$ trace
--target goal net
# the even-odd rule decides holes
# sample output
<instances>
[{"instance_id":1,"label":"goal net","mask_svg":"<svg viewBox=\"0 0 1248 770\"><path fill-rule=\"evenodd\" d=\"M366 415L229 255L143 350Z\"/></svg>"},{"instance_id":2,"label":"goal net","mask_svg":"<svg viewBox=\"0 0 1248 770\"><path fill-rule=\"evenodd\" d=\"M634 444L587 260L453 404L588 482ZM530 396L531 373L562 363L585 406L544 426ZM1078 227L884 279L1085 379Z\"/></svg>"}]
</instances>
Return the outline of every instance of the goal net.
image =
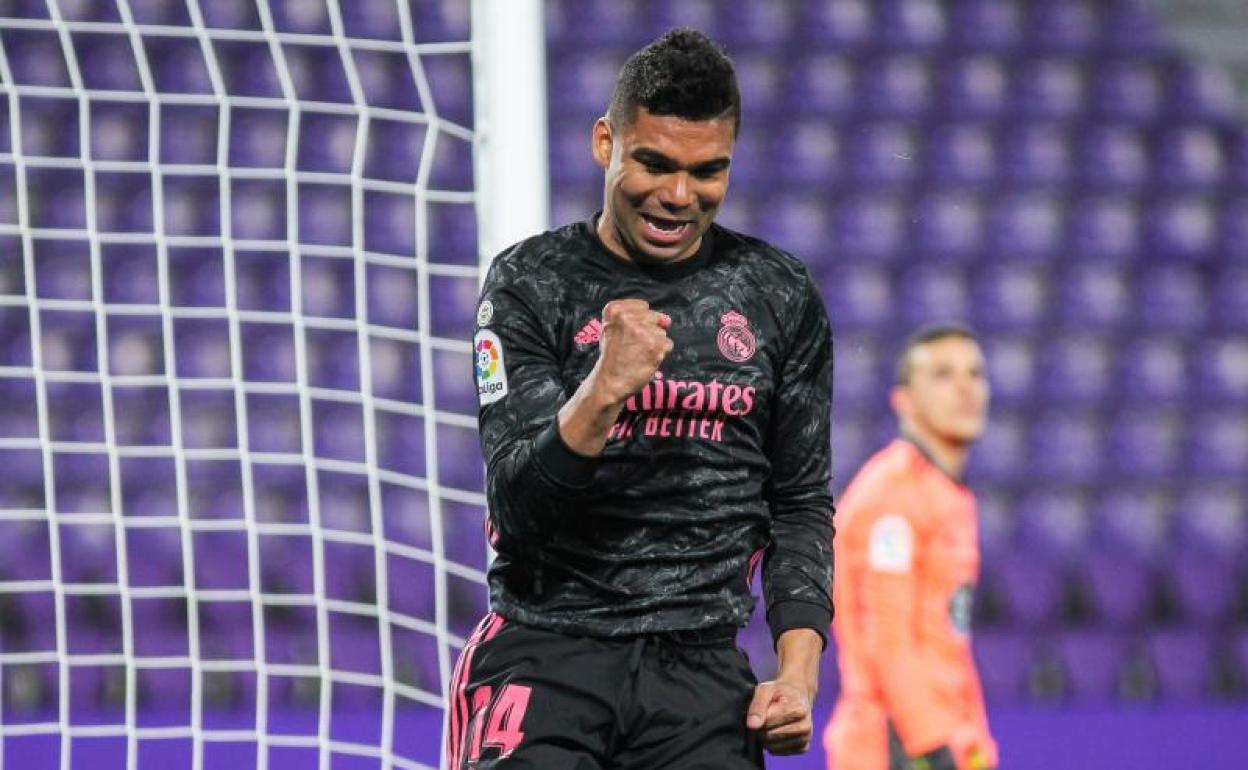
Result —
<instances>
[{"instance_id":1,"label":"goal net","mask_svg":"<svg viewBox=\"0 0 1248 770\"><path fill-rule=\"evenodd\" d=\"M476 436L470 338L479 278L469 3L465 0L0 0L0 461L0 768L438 767L445 694L459 649L485 610L482 472Z\"/></svg>"}]
</instances>

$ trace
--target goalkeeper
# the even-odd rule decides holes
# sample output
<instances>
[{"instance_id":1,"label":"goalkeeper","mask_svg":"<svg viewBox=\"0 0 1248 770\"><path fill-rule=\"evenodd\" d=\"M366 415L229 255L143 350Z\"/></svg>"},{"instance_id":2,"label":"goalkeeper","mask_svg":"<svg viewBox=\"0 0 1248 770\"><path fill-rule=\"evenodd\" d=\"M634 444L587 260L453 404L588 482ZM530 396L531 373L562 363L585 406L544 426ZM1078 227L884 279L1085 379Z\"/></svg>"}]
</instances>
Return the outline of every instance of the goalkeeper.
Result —
<instances>
[{"instance_id":1,"label":"goalkeeper","mask_svg":"<svg viewBox=\"0 0 1248 770\"><path fill-rule=\"evenodd\" d=\"M843 687L824 738L829 770L983 770L997 766L997 750L989 730L969 637L973 592L979 569L975 499L960 480L970 445L983 431L989 394L981 351L969 329L947 324L920 330L909 340L900 357L891 403L899 418L902 436L869 460L844 493L837 546L835 601L839 611L834 625Z\"/></svg>"},{"instance_id":2,"label":"goalkeeper","mask_svg":"<svg viewBox=\"0 0 1248 770\"><path fill-rule=\"evenodd\" d=\"M732 62L702 34L679 29L635 53L621 69L608 112L592 126L591 152L605 173L603 209L592 218L526 240L495 258L484 284L474 341L482 449L487 463L488 535L498 554L489 571L491 610L462 652L449 695L448 757L452 768L758 768L765 749L783 755L807 750L820 656L831 617L832 503L828 489L831 341L826 312L807 270L797 259L759 240L712 224L725 193L741 111ZM760 562L779 663L774 679L759 684L734 639L753 609L750 578Z\"/></svg>"}]
</instances>

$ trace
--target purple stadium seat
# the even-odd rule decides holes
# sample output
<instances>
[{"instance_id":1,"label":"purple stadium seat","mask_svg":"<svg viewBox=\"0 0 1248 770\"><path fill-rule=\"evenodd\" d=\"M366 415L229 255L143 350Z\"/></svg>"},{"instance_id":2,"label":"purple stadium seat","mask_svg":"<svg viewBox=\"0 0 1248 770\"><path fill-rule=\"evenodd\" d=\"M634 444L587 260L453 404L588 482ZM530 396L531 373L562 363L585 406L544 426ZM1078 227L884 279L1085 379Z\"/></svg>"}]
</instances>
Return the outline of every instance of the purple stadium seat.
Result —
<instances>
[{"instance_id":1,"label":"purple stadium seat","mask_svg":"<svg viewBox=\"0 0 1248 770\"><path fill-rule=\"evenodd\" d=\"M1222 181L1227 165L1218 135L1208 127L1187 125L1164 131L1157 152L1158 162L1157 175L1163 183L1174 186L1188 186L1200 188L1216 185Z\"/></svg>"},{"instance_id":2,"label":"purple stadium seat","mask_svg":"<svg viewBox=\"0 0 1248 770\"><path fill-rule=\"evenodd\" d=\"M1135 408L1118 412L1108 430L1108 452L1114 472L1124 479L1143 481L1159 478L1169 478L1179 467L1182 427L1181 420L1172 414L1147 408Z\"/></svg>"},{"instance_id":3,"label":"purple stadium seat","mask_svg":"<svg viewBox=\"0 0 1248 770\"><path fill-rule=\"evenodd\" d=\"M283 111L272 109L240 109L233 113L230 125L229 164L246 167L269 168L282 168L285 164L288 131L292 128L288 115Z\"/></svg>"},{"instance_id":4,"label":"purple stadium seat","mask_svg":"<svg viewBox=\"0 0 1248 770\"><path fill-rule=\"evenodd\" d=\"M69 583L114 583L118 580L116 533L112 525L62 525L58 527L61 575L63 581Z\"/></svg>"},{"instance_id":5,"label":"purple stadium seat","mask_svg":"<svg viewBox=\"0 0 1248 770\"><path fill-rule=\"evenodd\" d=\"M122 35L74 35L74 46L84 86L88 89L130 91L142 90L139 74L129 40Z\"/></svg>"},{"instance_id":6,"label":"purple stadium seat","mask_svg":"<svg viewBox=\"0 0 1248 770\"><path fill-rule=\"evenodd\" d=\"M872 336L857 335L846 331L838 345L834 347L834 367L838 374L837 401L854 414L860 415L861 411L881 403L882 390L887 380L883 375L883 355L876 339Z\"/></svg>"},{"instance_id":7,"label":"purple stadium seat","mask_svg":"<svg viewBox=\"0 0 1248 770\"><path fill-rule=\"evenodd\" d=\"M980 328L993 328L999 331L1007 331L1033 328L1042 321L1047 313L1049 288L1046 273L1032 266L1019 263L1002 262L989 265L976 275L972 289L974 321Z\"/></svg>"},{"instance_id":8,"label":"purple stadium seat","mask_svg":"<svg viewBox=\"0 0 1248 770\"><path fill-rule=\"evenodd\" d=\"M1016 501L1015 510L1018 542L1024 545L1027 553L1054 560L1073 560L1085 548L1090 526L1086 499L1076 491L1055 490L1040 488L1025 494Z\"/></svg>"},{"instance_id":9,"label":"purple stadium seat","mask_svg":"<svg viewBox=\"0 0 1248 770\"><path fill-rule=\"evenodd\" d=\"M1110 396L1115 383L1113 379L1114 352L1110 339L1096 335L1077 333L1049 339L1040 366L1042 391L1050 403L1074 406L1096 406Z\"/></svg>"},{"instance_id":10,"label":"purple stadium seat","mask_svg":"<svg viewBox=\"0 0 1248 770\"><path fill-rule=\"evenodd\" d=\"M1076 703L1102 704L1112 701L1118 693L1123 662L1129 647L1126 639L1114 632L1073 630L1061 634L1055 638L1055 650L1066 675L1067 696Z\"/></svg>"},{"instance_id":11,"label":"purple stadium seat","mask_svg":"<svg viewBox=\"0 0 1248 770\"><path fill-rule=\"evenodd\" d=\"M1103 28L1107 45L1114 50L1137 52L1153 52L1161 47L1160 23L1157 15L1149 5L1135 0L1113 0L1107 3L1103 11Z\"/></svg>"},{"instance_id":12,"label":"purple stadium seat","mask_svg":"<svg viewBox=\"0 0 1248 770\"><path fill-rule=\"evenodd\" d=\"M1202 629L1158 629L1145 637L1144 644L1152 660L1161 696L1169 703L1186 703L1197 702L1209 693L1213 674L1214 648L1212 641Z\"/></svg>"},{"instance_id":13,"label":"purple stadium seat","mask_svg":"<svg viewBox=\"0 0 1248 770\"><path fill-rule=\"evenodd\" d=\"M1237 587L1241 577L1231 556L1210 549L1188 546L1174 549L1167 558L1167 582L1183 616L1188 623L1206 628L1225 624L1232 619Z\"/></svg>"},{"instance_id":14,"label":"purple stadium seat","mask_svg":"<svg viewBox=\"0 0 1248 770\"><path fill-rule=\"evenodd\" d=\"M1224 404L1231 407L1248 403L1248 340L1241 336L1216 338L1204 341L1194 354L1194 362L1197 373L1197 391L1205 404Z\"/></svg>"},{"instance_id":15,"label":"purple stadium seat","mask_svg":"<svg viewBox=\"0 0 1248 770\"><path fill-rule=\"evenodd\" d=\"M1096 3L1086 0L1057 0L1059 1L1029 4L1025 24L1028 43L1040 50L1076 53L1092 47L1098 40L1100 32Z\"/></svg>"},{"instance_id":16,"label":"purple stadium seat","mask_svg":"<svg viewBox=\"0 0 1248 770\"><path fill-rule=\"evenodd\" d=\"M1059 56L1023 60L1018 63L1015 72L1012 107L1016 114L1034 119L1071 119L1077 117L1084 108L1087 88L1085 73L1075 59Z\"/></svg>"},{"instance_id":17,"label":"purple stadium seat","mask_svg":"<svg viewBox=\"0 0 1248 770\"><path fill-rule=\"evenodd\" d=\"M1063 569L1055 560L1043 557L1004 560L992 567L990 577L985 576L1002 590L1012 627L1023 629L1042 629L1050 627L1057 621L1065 591L1065 577Z\"/></svg>"},{"instance_id":18,"label":"purple stadium seat","mask_svg":"<svg viewBox=\"0 0 1248 770\"><path fill-rule=\"evenodd\" d=\"M921 162L918 158L918 137L910 126L900 123L880 122L858 124L847 131L846 138L850 172L855 179L862 183L879 185L900 184L914 180L921 170Z\"/></svg>"},{"instance_id":19,"label":"purple stadium seat","mask_svg":"<svg viewBox=\"0 0 1248 770\"><path fill-rule=\"evenodd\" d=\"M979 198L967 193L940 191L925 196L916 203L911 216L911 246L918 253L938 259L964 261L979 256L985 245L985 214L982 202Z\"/></svg>"},{"instance_id":20,"label":"purple stadium seat","mask_svg":"<svg viewBox=\"0 0 1248 770\"><path fill-rule=\"evenodd\" d=\"M1039 358L1034 344L1024 337L1009 335L994 335L982 337L981 344L984 348L992 391L992 401L994 408L1030 405L1037 389Z\"/></svg>"},{"instance_id":21,"label":"purple stadium seat","mask_svg":"<svg viewBox=\"0 0 1248 770\"><path fill-rule=\"evenodd\" d=\"M976 491L979 537L982 558L984 563L994 563L998 560L1005 559L1012 550L1015 541L1016 531L1014 512L1014 496L1004 487L983 485L978 478L974 481Z\"/></svg>"},{"instance_id":22,"label":"purple stadium seat","mask_svg":"<svg viewBox=\"0 0 1248 770\"><path fill-rule=\"evenodd\" d=\"M1248 516L1244 515L1246 510L1244 497L1238 486L1233 482L1221 485L1196 484L1183 491L1177 498L1174 507L1173 532L1179 546L1212 553L1214 559L1233 559L1240 553L1248 528Z\"/></svg>"},{"instance_id":23,"label":"purple stadium seat","mask_svg":"<svg viewBox=\"0 0 1248 770\"><path fill-rule=\"evenodd\" d=\"M949 27L953 41L963 48L983 50L1000 50L1012 48L1021 38L1023 22L1019 4L1000 2L993 0L955 0L951 7Z\"/></svg>"},{"instance_id":24,"label":"purple stadium seat","mask_svg":"<svg viewBox=\"0 0 1248 770\"><path fill-rule=\"evenodd\" d=\"M917 327L923 324L949 318L966 318L969 314L969 303L967 287L960 271L934 266L913 266L903 274L898 282L902 316L909 325Z\"/></svg>"},{"instance_id":25,"label":"purple stadium seat","mask_svg":"<svg viewBox=\"0 0 1248 770\"><path fill-rule=\"evenodd\" d=\"M1074 255L1088 260L1121 262L1135 259L1140 248L1141 231L1139 210L1132 200L1124 196L1090 196L1075 200L1070 208L1068 231L1069 244Z\"/></svg>"},{"instance_id":26,"label":"purple stadium seat","mask_svg":"<svg viewBox=\"0 0 1248 770\"><path fill-rule=\"evenodd\" d=\"M1190 332L1198 328L1205 322L1208 310L1206 287L1201 275L1193 269L1180 265L1168 264L1149 269L1139 274L1135 294L1135 321L1138 328L1145 331L1179 333Z\"/></svg>"},{"instance_id":27,"label":"purple stadium seat","mask_svg":"<svg viewBox=\"0 0 1248 770\"><path fill-rule=\"evenodd\" d=\"M928 64L920 57L913 55L893 55L866 62L860 71L860 102L865 111L874 117L903 119L912 118L925 112L929 107L932 91L933 74Z\"/></svg>"},{"instance_id":28,"label":"purple stadium seat","mask_svg":"<svg viewBox=\"0 0 1248 770\"><path fill-rule=\"evenodd\" d=\"M987 629L974 631L973 649L986 700L991 703L1008 703L1024 701L1027 693L1032 641L1028 634L1019 631Z\"/></svg>"},{"instance_id":29,"label":"purple stadium seat","mask_svg":"<svg viewBox=\"0 0 1248 770\"><path fill-rule=\"evenodd\" d=\"M404 556L390 555L387 560L387 572L389 605L388 609L392 612L427 621L433 621L434 605L433 591L411 590L411 586L432 585L433 575L433 568L431 564Z\"/></svg>"},{"instance_id":30,"label":"purple stadium seat","mask_svg":"<svg viewBox=\"0 0 1248 770\"><path fill-rule=\"evenodd\" d=\"M181 531L175 527L145 528L130 527L126 529L125 552L128 585L134 587L182 586L184 576L181 545Z\"/></svg>"},{"instance_id":31,"label":"purple stadium seat","mask_svg":"<svg viewBox=\"0 0 1248 770\"><path fill-rule=\"evenodd\" d=\"M941 97L945 110L959 118L988 118L995 117L1005 112L1008 102L1008 81L1005 64L999 58L989 55L980 54L959 58L950 58L943 69Z\"/></svg>"},{"instance_id":32,"label":"purple stadium seat","mask_svg":"<svg viewBox=\"0 0 1248 770\"><path fill-rule=\"evenodd\" d=\"M364 214L365 224L364 245L366 250L411 258L416 252L415 197L404 193L369 192L365 194Z\"/></svg>"},{"instance_id":33,"label":"purple stadium seat","mask_svg":"<svg viewBox=\"0 0 1248 770\"><path fill-rule=\"evenodd\" d=\"M1122 487L1106 486L1095 507L1094 524L1096 542L1099 547L1122 556L1147 561L1154 559L1167 545L1167 532L1170 507L1164 494L1152 487Z\"/></svg>"},{"instance_id":34,"label":"purple stadium seat","mask_svg":"<svg viewBox=\"0 0 1248 770\"><path fill-rule=\"evenodd\" d=\"M344 32L350 37L357 37L394 40L400 38L400 18L397 7L386 3L363 3L361 4L347 4L341 7Z\"/></svg>"},{"instance_id":35,"label":"purple stadium seat","mask_svg":"<svg viewBox=\"0 0 1248 770\"><path fill-rule=\"evenodd\" d=\"M867 46L874 40L872 12L872 4L863 0L803 0L799 26L805 33L807 40L832 50L847 50Z\"/></svg>"},{"instance_id":36,"label":"purple stadium seat","mask_svg":"<svg viewBox=\"0 0 1248 770\"><path fill-rule=\"evenodd\" d=\"M1058 289L1059 311L1065 324L1073 328L1091 331L1110 331L1121 327L1129 317L1130 306L1129 273L1111 264L1079 262L1070 266L1065 272Z\"/></svg>"},{"instance_id":37,"label":"purple stadium seat","mask_svg":"<svg viewBox=\"0 0 1248 770\"><path fill-rule=\"evenodd\" d=\"M423 419L409 416L390 413L378 413L377 421L378 465L384 469L417 477L424 477L427 471L426 464L426 452Z\"/></svg>"},{"instance_id":38,"label":"purple stadium seat","mask_svg":"<svg viewBox=\"0 0 1248 770\"><path fill-rule=\"evenodd\" d=\"M1187 422L1188 433L1185 442L1185 469L1187 473L1206 478L1243 479L1248 472L1248 421L1243 415L1227 414L1214 410L1206 410L1193 415Z\"/></svg>"},{"instance_id":39,"label":"purple stadium seat","mask_svg":"<svg viewBox=\"0 0 1248 770\"><path fill-rule=\"evenodd\" d=\"M345 174L351 172L355 153L356 134L359 128L356 120L349 116L334 114L310 112L304 114L301 119L297 167L302 170Z\"/></svg>"},{"instance_id":40,"label":"purple stadium seat","mask_svg":"<svg viewBox=\"0 0 1248 770\"><path fill-rule=\"evenodd\" d=\"M1030 451L1034 460L1030 471L1034 478L1067 483L1086 483L1095 480L1101 471L1104 460L1104 435L1096 415L1092 413L1081 413L1062 409L1058 411L1042 413L1032 420Z\"/></svg>"},{"instance_id":41,"label":"purple stadium seat","mask_svg":"<svg viewBox=\"0 0 1248 770\"><path fill-rule=\"evenodd\" d=\"M767 163L788 168L795 184L821 184L834 183L844 178L848 174L850 132L839 130L827 120L807 118L793 121L779 126L767 152Z\"/></svg>"},{"instance_id":42,"label":"purple stadium seat","mask_svg":"<svg viewBox=\"0 0 1248 770\"><path fill-rule=\"evenodd\" d=\"M1183 402L1188 390L1188 380L1184 347L1175 339L1163 336L1137 336L1128 343L1119 357L1118 392L1126 401L1149 405L1176 406Z\"/></svg>"},{"instance_id":43,"label":"purple stadium seat","mask_svg":"<svg viewBox=\"0 0 1248 770\"><path fill-rule=\"evenodd\" d=\"M791 109L802 115L837 116L849 114L857 108L856 91L857 67L853 59L836 51L813 50L790 60L788 91L790 95ZM784 130L783 124L776 129Z\"/></svg>"},{"instance_id":44,"label":"purple stadium seat","mask_svg":"<svg viewBox=\"0 0 1248 770\"><path fill-rule=\"evenodd\" d=\"M53 30L22 30L9 28L0 37L6 49L6 56L11 63L14 83L20 85L67 87L71 85L65 59L56 34Z\"/></svg>"},{"instance_id":45,"label":"purple stadium seat","mask_svg":"<svg viewBox=\"0 0 1248 770\"><path fill-rule=\"evenodd\" d=\"M906 226L907 211L902 201L894 197L882 195L856 195L842 200L835 213L832 236L835 249L850 260L876 264L893 260L906 245ZM818 205L812 205L806 221L795 223L809 229L824 213ZM793 244L792 248L801 253L813 253L819 246L812 238L810 243Z\"/></svg>"},{"instance_id":46,"label":"purple stadium seat","mask_svg":"<svg viewBox=\"0 0 1248 770\"><path fill-rule=\"evenodd\" d=\"M876 5L875 27L878 39L886 46L907 50L924 50L940 45L945 41L949 31L949 26L942 3L935 0L889 0Z\"/></svg>"},{"instance_id":47,"label":"purple stadium seat","mask_svg":"<svg viewBox=\"0 0 1248 770\"><path fill-rule=\"evenodd\" d=\"M1133 189L1147 181L1150 173L1150 163L1148 151L1139 129L1125 124L1094 124L1081 135L1081 145L1078 152L1078 167L1082 172L1083 182L1094 186Z\"/></svg>"},{"instance_id":48,"label":"purple stadium seat","mask_svg":"<svg viewBox=\"0 0 1248 770\"><path fill-rule=\"evenodd\" d=\"M967 184L983 184L993 181L997 172L999 153L996 138L986 125L978 123L960 122L935 125L928 135L926 154L928 161L927 173L930 179L942 185Z\"/></svg>"},{"instance_id":49,"label":"purple stadium seat","mask_svg":"<svg viewBox=\"0 0 1248 770\"><path fill-rule=\"evenodd\" d=\"M480 447L479 440L475 429L451 425L439 424L436 438L439 454L438 479L441 484L461 490L475 490L482 489L484 484L484 466L479 457Z\"/></svg>"},{"instance_id":50,"label":"purple stadium seat","mask_svg":"<svg viewBox=\"0 0 1248 770\"><path fill-rule=\"evenodd\" d=\"M986 432L971 455L968 476L988 482L1007 482L1025 478L1029 475L1027 469L1028 459L1028 422L1022 415L1014 413L1003 413L998 411L989 422Z\"/></svg>"},{"instance_id":51,"label":"purple stadium seat","mask_svg":"<svg viewBox=\"0 0 1248 770\"><path fill-rule=\"evenodd\" d=\"M832 322L847 330L876 326L891 319L893 307L890 282L887 272L877 267L860 265L828 271L823 277L821 287L825 301L831 309Z\"/></svg>"},{"instance_id":52,"label":"purple stadium seat","mask_svg":"<svg viewBox=\"0 0 1248 770\"><path fill-rule=\"evenodd\" d=\"M749 3L731 4L720 11L722 15L718 27L724 36L725 44L734 50L750 47L771 48L788 45L794 36L799 9L797 0L782 0L774 3Z\"/></svg>"},{"instance_id":53,"label":"purple stadium seat","mask_svg":"<svg viewBox=\"0 0 1248 770\"><path fill-rule=\"evenodd\" d=\"M1097 548L1088 552L1082 568L1083 584L1093 606L1098 623L1103 626L1118 629L1131 629L1146 623L1157 590L1156 581L1157 577L1150 563L1144 559L1126 555L1111 549Z\"/></svg>"},{"instance_id":54,"label":"purple stadium seat","mask_svg":"<svg viewBox=\"0 0 1248 770\"><path fill-rule=\"evenodd\" d=\"M1150 224L1148 244L1151 255L1166 261L1179 260L1195 261L1208 259L1217 245L1219 224L1218 219L1219 211L1211 202L1200 197L1187 196L1183 197L1164 198L1155 202L1147 216L1147 220Z\"/></svg>"},{"instance_id":55,"label":"purple stadium seat","mask_svg":"<svg viewBox=\"0 0 1248 770\"><path fill-rule=\"evenodd\" d=\"M1090 107L1094 114L1110 120L1138 121L1143 122L1154 119L1160 112L1162 100L1162 79L1150 59L1125 58L1105 60L1093 73L1094 80Z\"/></svg>"},{"instance_id":56,"label":"purple stadium seat","mask_svg":"<svg viewBox=\"0 0 1248 770\"><path fill-rule=\"evenodd\" d=\"M992 209L989 222L990 226L989 242L994 252L1024 259L1041 259L1055 254L1061 243L1063 211L1059 202L1055 197L1046 194L1034 193L1009 196L997 200Z\"/></svg>"},{"instance_id":57,"label":"purple stadium seat","mask_svg":"<svg viewBox=\"0 0 1248 770\"><path fill-rule=\"evenodd\" d=\"M440 42L461 41L469 39L469 9L457 3L420 3L412 5L412 31L416 42Z\"/></svg>"},{"instance_id":58,"label":"purple stadium seat","mask_svg":"<svg viewBox=\"0 0 1248 770\"><path fill-rule=\"evenodd\" d=\"M1213 65L1194 60L1179 62L1170 76L1167 106L1175 115L1185 118L1229 123L1234 121L1239 112L1239 102L1235 84L1228 73Z\"/></svg>"},{"instance_id":59,"label":"purple stadium seat","mask_svg":"<svg viewBox=\"0 0 1248 770\"><path fill-rule=\"evenodd\" d=\"M1067 182L1072 172L1072 154L1071 143L1061 124L1028 122L1008 129L1001 138L999 158L1006 180L1016 186L1025 187L1031 185L1059 185Z\"/></svg>"}]
</instances>

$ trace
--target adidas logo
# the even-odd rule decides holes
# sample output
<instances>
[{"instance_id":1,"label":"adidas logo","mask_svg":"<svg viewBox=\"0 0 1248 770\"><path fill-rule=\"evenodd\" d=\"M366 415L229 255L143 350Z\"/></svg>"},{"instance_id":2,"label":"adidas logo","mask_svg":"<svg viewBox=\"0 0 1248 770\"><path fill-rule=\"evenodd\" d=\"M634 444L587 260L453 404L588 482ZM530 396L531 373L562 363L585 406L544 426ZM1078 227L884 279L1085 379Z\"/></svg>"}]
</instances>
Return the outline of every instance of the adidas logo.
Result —
<instances>
[{"instance_id":1,"label":"adidas logo","mask_svg":"<svg viewBox=\"0 0 1248 770\"><path fill-rule=\"evenodd\" d=\"M579 345L583 345L594 344L598 342L601 336L602 328L602 324L599 319L595 318L589 321L574 337L574 342Z\"/></svg>"}]
</instances>

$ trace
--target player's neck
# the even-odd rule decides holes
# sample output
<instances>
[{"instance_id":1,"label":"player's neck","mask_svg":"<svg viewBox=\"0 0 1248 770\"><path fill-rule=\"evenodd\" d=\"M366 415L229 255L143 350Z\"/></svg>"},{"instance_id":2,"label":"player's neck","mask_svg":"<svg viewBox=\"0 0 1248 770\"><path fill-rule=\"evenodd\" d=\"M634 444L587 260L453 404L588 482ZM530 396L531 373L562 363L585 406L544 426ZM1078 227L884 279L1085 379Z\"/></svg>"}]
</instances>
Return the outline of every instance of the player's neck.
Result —
<instances>
[{"instance_id":1,"label":"player's neck","mask_svg":"<svg viewBox=\"0 0 1248 770\"><path fill-rule=\"evenodd\" d=\"M961 442L944 439L929 431L925 431L912 425L903 425L901 431L904 438L915 444L930 462L956 482L962 483L969 450L969 444Z\"/></svg>"}]
</instances>

